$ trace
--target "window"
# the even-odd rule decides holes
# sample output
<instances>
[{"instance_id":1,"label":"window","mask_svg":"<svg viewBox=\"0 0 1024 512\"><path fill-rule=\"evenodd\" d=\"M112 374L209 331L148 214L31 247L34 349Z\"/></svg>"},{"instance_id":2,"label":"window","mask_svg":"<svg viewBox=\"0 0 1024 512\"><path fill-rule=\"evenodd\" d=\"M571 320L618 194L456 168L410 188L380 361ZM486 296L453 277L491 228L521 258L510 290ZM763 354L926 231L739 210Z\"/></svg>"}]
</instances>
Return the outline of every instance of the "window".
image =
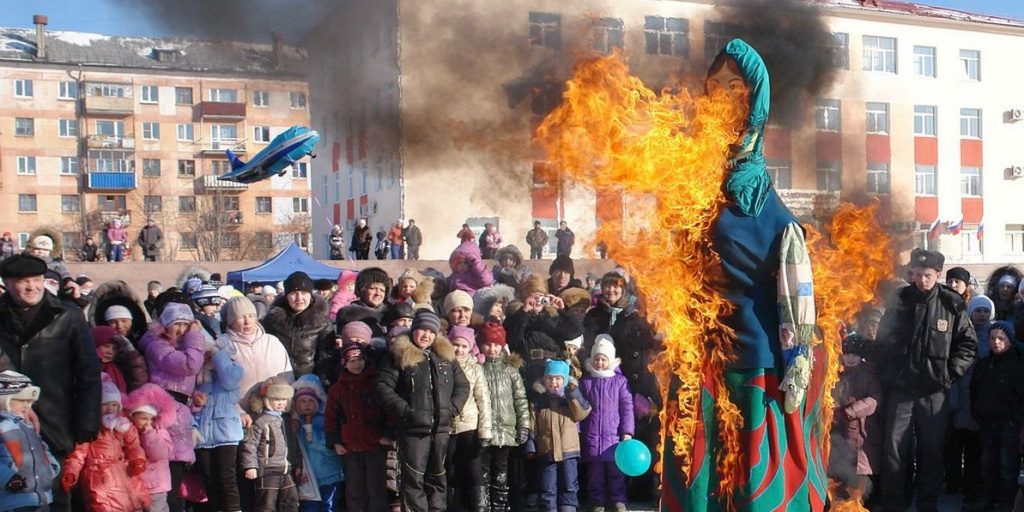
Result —
<instances>
[{"instance_id":1,"label":"window","mask_svg":"<svg viewBox=\"0 0 1024 512\"><path fill-rule=\"evenodd\" d=\"M233 103L237 102L237 91L234 89L213 88L209 90L209 100L212 102L222 102Z\"/></svg>"},{"instance_id":2,"label":"window","mask_svg":"<svg viewBox=\"0 0 1024 512\"><path fill-rule=\"evenodd\" d=\"M221 197L217 199L219 199L215 204L217 211L230 212L235 212L239 211L239 197L230 196L232 197Z\"/></svg>"},{"instance_id":3,"label":"window","mask_svg":"<svg viewBox=\"0 0 1024 512\"><path fill-rule=\"evenodd\" d=\"M176 104L183 105L193 105L193 89L190 87L175 87L175 100Z\"/></svg>"},{"instance_id":4,"label":"window","mask_svg":"<svg viewBox=\"0 0 1024 512\"><path fill-rule=\"evenodd\" d=\"M127 151L90 150L88 154L92 170L103 172L135 172L135 167L134 154Z\"/></svg>"},{"instance_id":5,"label":"window","mask_svg":"<svg viewBox=\"0 0 1024 512\"><path fill-rule=\"evenodd\" d=\"M33 81L26 79L16 79L14 82L14 95L18 98L30 98L34 96L33 91Z\"/></svg>"},{"instance_id":6,"label":"window","mask_svg":"<svg viewBox=\"0 0 1024 512\"><path fill-rule=\"evenodd\" d=\"M257 107L269 107L269 91L253 91L253 105Z\"/></svg>"},{"instance_id":7,"label":"window","mask_svg":"<svg viewBox=\"0 0 1024 512\"><path fill-rule=\"evenodd\" d=\"M892 38L875 36L863 36L863 70L868 71L876 71L888 73L897 73L896 39Z\"/></svg>"},{"instance_id":8,"label":"window","mask_svg":"<svg viewBox=\"0 0 1024 512\"><path fill-rule=\"evenodd\" d=\"M156 213L162 213L162 197L160 196L148 195L144 197L144 209L147 214Z\"/></svg>"},{"instance_id":9,"label":"window","mask_svg":"<svg viewBox=\"0 0 1024 512\"><path fill-rule=\"evenodd\" d=\"M839 69L849 69L849 35L846 33L833 33L831 42L832 46L833 59L833 65Z\"/></svg>"},{"instance_id":10,"label":"window","mask_svg":"<svg viewBox=\"0 0 1024 512\"><path fill-rule=\"evenodd\" d=\"M936 107L932 106L914 106L914 133L918 136L928 136L932 137L936 136Z\"/></svg>"},{"instance_id":11,"label":"window","mask_svg":"<svg viewBox=\"0 0 1024 512\"><path fill-rule=\"evenodd\" d=\"M60 157L60 175L77 175L79 172L79 163L77 157Z\"/></svg>"},{"instance_id":12,"label":"window","mask_svg":"<svg viewBox=\"0 0 1024 512\"><path fill-rule=\"evenodd\" d=\"M96 120L96 134L111 137L119 138L124 136L124 121L110 121Z\"/></svg>"},{"instance_id":13,"label":"window","mask_svg":"<svg viewBox=\"0 0 1024 512\"><path fill-rule=\"evenodd\" d=\"M229 249L238 249L240 246L240 233L222 233L221 238L221 244L222 248Z\"/></svg>"},{"instance_id":14,"label":"window","mask_svg":"<svg viewBox=\"0 0 1024 512\"><path fill-rule=\"evenodd\" d=\"M232 124L222 125L215 125L210 126L211 139L215 141L223 141L229 145L234 144L238 140L237 125Z\"/></svg>"},{"instance_id":15,"label":"window","mask_svg":"<svg viewBox=\"0 0 1024 512\"><path fill-rule=\"evenodd\" d=\"M1005 244L1007 252L1016 254L1020 254L1024 253L1024 225L1013 224L1015 225L1006 225L1005 230Z\"/></svg>"},{"instance_id":16,"label":"window","mask_svg":"<svg viewBox=\"0 0 1024 512\"><path fill-rule=\"evenodd\" d=\"M982 195L982 191L981 168L977 167L969 167L965 166L961 168L961 195L964 196L978 197Z\"/></svg>"},{"instance_id":17,"label":"window","mask_svg":"<svg viewBox=\"0 0 1024 512\"><path fill-rule=\"evenodd\" d=\"M194 213L196 210L196 200L195 196L178 196L178 209L179 213Z\"/></svg>"},{"instance_id":18,"label":"window","mask_svg":"<svg viewBox=\"0 0 1024 512\"><path fill-rule=\"evenodd\" d=\"M308 198L302 197L294 197L293 200L293 213L309 213L309 203Z\"/></svg>"},{"instance_id":19,"label":"window","mask_svg":"<svg viewBox=\"0 0 1024 512\"><path fill-rule=\"evenodd\" d=\"M304 179L308 178L308 162L298 162L292 165L292 178L297 179Z\"/></svg>"},{"instance_id":20,"label":"window","mask_svg":"<svg viewBox=\"0 0 1024 512\"><path fill-rule=\"evenodd\" d=\"M830 99L821 99L816 101L815 111L816 129L820 131L830 131L837 132L841 131L841 104L840 100Z\"/></svg>"},{"instance_id":21,"label":"window","mask_svg":"<svg viewBox=\"0 0 1024 512\"><path fill-rule=\"evenodd\" d=\"M833 192L842 190L841 175L841 168L839 162L819 162L817 169L817 190L822 191Z\"/></svg>"},{"instance_id":22,"label":"window","mask_svg":"<svg viewBox=\"0 0 1024 512\"><path fill-rule=\"evenodd\" d=\"M212 172L216 175L221 175L226 174L231 171L231 166L229 161L225 160L213 160L211 163Z\"/></svg>"},{"instance_id":23,"label":"window","mask_svg":"<svg viewBox=\"0 0 1024 512\"><path fill-rule=\"evenodd\" d=\"M32 156L17 156L17 174L22 175L36 175L36 157Z\"/></svg>"},{"instance_id":24,"label":"window","mask_svg":"<svg viewBox=\"0 0 1024 512\"><path fill-rule=\"evenodd\" d=\"M58 85L58 100L75 100L78 96L78 86L77 82L71 81L61 81Z\"/></svg>"},{"instance_id":25,"label":"window","mask_svg":"<svg viewBox=\"0 0 1024 512\"><path fill-rule=\"evenodd\" d=\"M142 168L144 177L157 177L161 175L160 160L158 159L151 159L147 158L143 160L143 164Z\"/></svg>"},{"instance_id":26,"label":"window","mask_svg":"<svg viewBox=\"0 0 1024 512\"><path fill-rule=\"evenodd\" d=\"M141 88L141 94L140 103L157 103L159 94L158 93L158 87L154 85L142 85Z\"/></svg>"},{"instance_id":27,"label":"window","mask_svg":"<svg viewBox=\"0 0 1024 512\"><path fill-rule=\"evenodd\" d=\"M18 194L19 204L19 212L37 212L37 196L34 194Z\"/></svg>"},{"instance_id":28,"label":"window","mask_svg":"<svg viewBox=\"0 0 1024 512\"><path fill-rule=\"evenodd\" d=\"M253 130L253 136L254 142L261 143L268 143L270 140L270 131L269 126L255 126Z\"/></svg>"},{"instance_id":29,"label":"window","mask_svg":"<svg viewBox=\"0 0 1024 512\"><path fill-rule=\"evenodd\" d=\"M195 160L188 159L186 160L178 160L178 173L179 177L191 177L195 176Z\"/></svg>"},{"instance_id":30,"label":"window","mask_svg":"<svg viewBox=\"0 0 1024 512\"><path fill-rule=\"evenodd\" d=\"M58 131L59 137L70 138L74 138L78 136L78 121L74 119L60 119L58 122Z\"/></svg>"},{"instance_id":31,"label":"window","mask_svg":"<svg viewBox=\"0 0 1024 512\"><path fill-rule=\"evenodd\" d=\"M254 242L255 246L260 249L269 249L273 247L273 233L265 231L260 231L255 233Z\"/></svg>"},{"instance_id":32,"label":"window","mask_svg":"<svg viewBox=\"0 0 1024 512\"><path fill-rule=\"evenodd\" d=\"M81 211L80 196L76 195L61 195L61 209L62 213L73 213Z\"/></svg>"},{"instance_id":33,"label":"window","mask_svg":"<svg viewBox=\"0 0 1024 512\"><path fill-rule=\"evenodd\" d=\"M960 131L961 137L968 138L981 138L981 131L980 127L981 117L981 109L960 109Z\"/></svg>"},{"instance_id":34,"label":"window","mask_svg":"<svg viewBox=\"0 0 1024 512\"><path fill-rule=\"evenodd\" d=\"M126 210L126 195L102 195L98 197L97 209L106 212L122 212Z\"/></svg>"},{"instance_id":35,"label":"window","mask_svg":"<svg viewBox=\"0 0 1024 512\"><path fill-rule=\"evenodd\" d=\"M160 136L160 124L155 122L142 122L142 138L145 140L159 140Z\"/></svg>"},{"instance_id":36,"label":"window","mask_svg":"<svg viewBox=\"0 0 1024 512\"><path fill-rule=\"evenodd\" d=\"M867 166L867 192L874 194L888 194L890 190L889 167L889 163L869 163Z\"/></svg>"},{"instance_id":37,"label":"window","mask_svg":"<svg viewBox=\"0 0 1024 512\"><path fill-rule=\"evenodd\" d=\"M866 106L867 121L866 123L867 133L887 134L889 130L888 115L888 103L876 103L868 102Z\"/></svg>"},{"instance_id":38,"label":"window","mask_svg":"<svg viewBox=\"0 0 1024 512\"><path fill-rule=\"evenodd\" d=\"M197 249L197 237L195 233L181 232L179 235L179 248L185 250L193 250Z\"/></svg>"},{"instance_id":39,"label":"window","mask_svg":"<svg viewBox=\"0 0 1024 512\"><path fill-rule=\"evenodd\" d=\"M555 13L535 12L529 12L529 39L531 45L554 49L561 49L561 29L560 14Z\"/></svg>"},{"instance_id":40,"label":"window","mask_svg":"<svg viewBox=\"0 0 1024 512\"><path fill-rule=\"evenodd\" d=\"M16 136L29 137L34 135L34 118L15 118L15 132Z\"/></svg>"},{"instance_id":41,"label":"window","mask_svg":"<svg viewBox=\"0 0 1024 512\"><path fill-rule=\"evenodd\" d=\"M646 16L644 31L646 42L646 54L659 55L688 56L689 52L688 35L688 20L681 18L668 18L656 16Z\"/></svg>"},{"instance_id":42,"label":"window","mask_svg":"<svg viewBox=\"0 0 1024 512\"><path fill-rule=\"evenodd\" d=\"M624 46L624 39L623 20L614 18L596 18L592 20L593 30L593 36L592 47L596 50L604 54L611 54L614 48L622 49Z\"/></svg>"},{"instance_id":43,"label":"window","mask_svg":"<svg viewBox=\"0 0 1024 512\"><path fill-rule=\"evenodd\" d=\"M194 141L194 125L190 123L183 124L177 124L177 141Z\"/></svg>"},{"instance_id":44,"label":"window","mask_svg":"<svg viewBox=\"0 0 1024 512\"><path fill-rule=\"evenodd\" d=\"M916 76L936 78L936 69L935 65L936 49L933 47L919 46L914 46L914 68Z\"/></svg>"},{"instance_id":45,"label":"window","mask_svg":"<svg viewBox=\"0 0 1024 512\"><path fill-rule=\"evenodd\" d=\"M766 166L767 170L776 189L788 189L792 188L792 181L791 166L789 161L777 160L768 160Z\"/></svg>"},{"instance_id":46,"label":"window","mask_svg":"<svg viewBox=\"0 0 1024 512\"><path fill-rule=\"evenodd\" d=\"M963 228L959 236L961 241L961 255L978 255L982 254L982 241L977 238L978 225L972 225L964 224Z\"/></svg>"},{"instance_id":47,"label":"window","mask_svg":"<svg viewBox=\"0 0 1024 512\"><path fill-rule=\"evenodd\" d=\"M932 165L915 165L915 195L936 195L936 191L937 173L936 166Z\"/></svg>"},{"instance_id":48,"label":"window","mask_svg":"<svg viewBox=\"0 0 1024 512\"><path fill-rule=\"evenodd\" d=\"M131 86L118 83L95 83L88 83L86 86L86 96L111 97L115 97L119 98L132 97Z\"/></svg>"},{"instance_id":49,"label":"window","mask_svg":"<svg viewBox=\"0 0 1024 512\"><path fill-rule=\"evenodd\" d=\"M980 81L980 52L975 50L960 50L960 57L959 57L962 73L962 78L975 81Z\"/></svg>"},{"instance_id":50,"label":"window","mask_svg":"<svg viewBox=\"0 0 1024 512\"><path fill-rule=\"evenodd\" d=\"M305 92L290 92L290 109L305 109L307 101L306 94Z\"/></svg>"},{"instance_id":51,"label":"window","mask_svg":"<svg viewBox=\"0 0 1024 512\"><path fill-rule=\"evenodd\" d=\"M258 196L256 199L256 214L268 214L272 213L272 198L268 197Z\"/></svg>"}]
</instances>

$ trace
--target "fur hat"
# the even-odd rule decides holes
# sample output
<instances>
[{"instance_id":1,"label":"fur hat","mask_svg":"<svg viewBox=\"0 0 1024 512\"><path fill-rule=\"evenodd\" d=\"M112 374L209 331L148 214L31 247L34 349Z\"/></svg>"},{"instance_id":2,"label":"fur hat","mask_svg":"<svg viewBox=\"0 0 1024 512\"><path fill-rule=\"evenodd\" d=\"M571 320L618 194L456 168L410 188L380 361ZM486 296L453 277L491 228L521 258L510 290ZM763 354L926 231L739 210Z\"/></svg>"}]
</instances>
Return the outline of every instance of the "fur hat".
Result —
<instances>
[{"instance_id":1,"label":"fur hat","mask_svg":"<svg viewBox=\"0 0 1024 512\"><path fill-rule=\"evenodd\" d=\"M569 308L581 303L584 303L588 306L592 303L592 297L590 292L582 288L576 287L565 288L560 294L560 297L567 308Z\"/></svg>"},{"instance_id":2,"label":"fur hat","mask_svg":"<svg viewBox=\"0 0 1024 512\"><path fill-rule=\"evenodd\" d=\"M154 416L154 425L159 428L166 429L174 425L177 420L177 411L178 403L162 388L158 384L147 383L130 392L124 399L124 408L131 414L137 412L145 412Z\"/></svg>"},{"instance_id":3,"label":"fur hat","mask_svg":"<svg viewBox=\"0 0 1024 512\"><path fill-rule=\"evenodd\" d=\"M506 332L504 328L500 323L488 321L479 329L478 344L481 346L488 343L493 343L505 347L507 343L506 338Z\"/></svg>"},{"instance_id":4,"label":"fur hat","mask_svg":"<svg viewBox=\"0 0 1024 512\"><path fill-rule=\"evenodd\" d=\"M474 305L472 297L466 292L462 290L454 290L445 297L442 312L443 310L443 315L447 317L451 311L457 308L465 308L472 312Z\"/></svg>"},{"instance_id":5,"label":"fur hat","mask_svg":"<svg viewBox=\"0 0 1024 512\"><path fill-rule=\"evenodd\" d=\"M985 295L978 295L971 299L968 305L968 315L972 315L975 309L982 307L988 308L990 313L988 321L990 322L995 319L995 306L993 301Z\"/></svg>"},{"instance_id":6,"label":"fur hat","mask_svg":"<svg viewBox=\"0 0 1024 512\"><path fill-rule=\"evenodd\" d=\"M338 290L345 290L349 283L353 283L356 281L358 274L357 272L350 270L341 270L337 279Z\"/></svg>"},{"instance_id":7,"label":"fur hat","mask_svg":"<svg viewBox=\"0 0 1024 512\"><path fill-rule=\"evenodd\" d=\"M323 278L314 280L314 289L318 291L329 291L333 290L335 284L333 280L327 279L321 279Z\"/></svg>"},{"instance_id":8,"label":"fur hat","mask_svg":"<svg viewBox=\"0 0 1024 512\"><path fill-rule=\"evenodd\" d=\"M3 410L9 410L10 399L30 400L34 402L39 399L40 392L40 388L34 385L28 377L20 373L10 370L0 372L0 404Z\"/></svg>"},{"instance_id":9,"label":"fur hat","mask_svg":"<svg viewBox=\"0 0 1024 512\"><path fill-rule=\"evenodd\" d=\"M101 375L101 404L116 402L120 407L122 404L122 396L117 386L104 371Z\"/></svg>"},{"instance_id":10,"label":"fur hat","mask_svg":"<svg viewBox=\"0 0 1024 512\"><path fill-rule=\"evenodd\" d=\"M164 326L165 328L177 322L184 322L191 323L195 318L190 308L186 305L178 303L168 303L164 308L159 318L160 324Z\"/></svg>"},{"instance_id":11,"label":"fur hat","mask_svg":"<svg viewBox=\"0 0 1024 512\"><path fill-rule=\"evenodd\" d=\"M495 284L491 286L477 290L473 297L473 313L477 314L485 318L489 316L491 310L496 303L501 302L506 305L516 300L515 291L512 287L504 284Z\"/></svg>"},{"instance_id":12,"label":"fur hat","mask_svg":"<svg viewBox=\"0 0 1024 512\"><path fill-rule=\"evenodd\" d=\"M365 323L361 321L353 321L348 323L341 329L340 337L345 341L354 338L361 339L368 343L372 337L372 329Z\"/></svg>"},{"instance_id":13,"label":"fur hat","mask_svg":"<svg viewBox=\"0 0 1024 512\"><path fill-rule=\"evenodd\" d=\"M260 413L269 408L269 399L287 399L288 401L285 411L290 410L292 399L294 395L294 390L291 385L283 377L275 376L264 381L258 390L258 393L254 393L250 398L250 406L254 413Z\"/></svg>"},{"instance_id":14,"label":"fur hat","mask_svg":"<svg viewBox=\"0 0 1024 512\"><path fill-rule=\"evenodd\" d=\"M360 271L355 279L356 295L361 297L368 286L379 283L384 285L385 293L391 289L392 285L391 279L385 271L378 267L369 267Z\"/></svg>"},{"instance_id":15,"label":"fur hat","mask_svg":"<svg viewBox=\"0 0 1024 512\"><path fill-rule=\"evenodd\" d=\"M319 378L315 375L311 374L300 376L292 385L294 392L294 401L304 396L309 396L315 399L318 404L318 412L323 414L327 400L327 395Z\"/></svg>"},{"instance_id":16,"label":"fur hat","mask_svg":"<svg viewBox=\"0 0 1024 512\"><path fill-rule=\"evenodd\" d=\"M226 325L230 326L238 318L247 314L258 315L255 306L250 299L244 296L232 298L225 303L221 310L221 315Z\"/></svg>"},{"instance_id":17,"label":"fur hat","mask_svg":"<svg viewBox=\"0 0 1024 512\"><path fill-rule=\"evenodd\" d=\"M943 254L939 252L916 248L911 252L910 261L911 268L931 268L941 273L945 258Z\"/></svg>"},{"instance_id":18,"label":"fur hat","mask_svg":"<svg viewBox=\"0 0 1024 512\"><path fill-rule=\"evenodd\" d=\"M532 274L524 279L519 288L519 299L524 300L528 297L534 294L539 293L544 295L548 294L548 289L546 281L544 277L538 274Z\"/></svg>"}]
</instances>

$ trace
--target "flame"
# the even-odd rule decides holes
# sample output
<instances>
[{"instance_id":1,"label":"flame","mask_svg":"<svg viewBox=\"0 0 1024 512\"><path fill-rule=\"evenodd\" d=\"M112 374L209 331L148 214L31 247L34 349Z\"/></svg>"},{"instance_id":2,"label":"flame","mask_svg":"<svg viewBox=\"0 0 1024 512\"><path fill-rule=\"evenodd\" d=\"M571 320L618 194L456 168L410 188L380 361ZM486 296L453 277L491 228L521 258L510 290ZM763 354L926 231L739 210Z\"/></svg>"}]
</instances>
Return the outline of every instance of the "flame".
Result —
<instances>
[{"instance_id":1,"label":"flame","mask_svg":"<svg viewBox=\"0 0 1024 512\"><path fill-rule=\"evenodd\" d=\"M599 191L620 191L629 210L622 223L603 223L596 236L607 243L610 255L636 278L637 284L646 293L650 319L665 335L665 352L653 366L663 393L662 425L675 442L675 455L681 458L683 468L689 468L704 375L713 375L715 391L718 397L729 397L721 374L731 355L732 331L718 320L730 314L732 307L716 290L714 284L722 278L719 257L711 248L710 228L725 198L721 190L731 143L736 140L747 114L743 106L731 103L723 92L693 97L686 89L664 90L658 95L629 73L624 60L618 55L582 61L569 81L562 105L546 117L537 131L537 145L546 152L553 166L570 179ZM723 447L716 462L720 482L719 493L728 503L742 476L738 430L743 422L737 407L724 398L716 403L716 418Z\"/></svg>"}]
</instances>

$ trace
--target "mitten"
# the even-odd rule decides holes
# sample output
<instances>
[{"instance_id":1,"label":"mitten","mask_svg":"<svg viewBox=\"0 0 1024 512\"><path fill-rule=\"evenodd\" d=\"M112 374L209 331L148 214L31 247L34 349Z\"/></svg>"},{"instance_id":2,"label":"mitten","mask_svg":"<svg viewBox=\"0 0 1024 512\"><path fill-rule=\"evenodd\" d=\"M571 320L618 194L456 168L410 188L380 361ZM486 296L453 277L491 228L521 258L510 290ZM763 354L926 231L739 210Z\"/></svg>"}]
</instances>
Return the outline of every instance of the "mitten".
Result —
<instances>
[{"instance_id":1,"label":"mitten","mask_svg":"<svg viewBox=\"0 0 1024 512\"><path fill-rule=\"evenodd\" d=\"M518 430L516 438L516 444L521 445L527 442L529 435L529 430Z\"/></svg>"},{"instance_id":2,"label":"mitten","mask_svg":"<svg viewBox=\"0 0 1024 512\"><path fill-rule=\"evenodd\" d=\"M136 476L142 474L146 469L147 464L145 459L138 458L131 461L129 465L129 474L132 476Z\"/></svg>"},{"instance_id":3,"label":"mitten","mask_svg":"<svg viewBox=\"0 0 1024 512\"><path fill-rule=\"evenodd\" d=\"M14 492L18 492L24 489L26 485L26 481L24 477L16 474L7 482L6 487L9 491Z\"/></svg>"},{"instance_id":4,"label":"mitten","mask_svg":"<svg viewBox=\"0 0 1024 512\"><path fill-rule=\"evenodd\" d=\"M70 489L76 485L78 479L76 475L70 473L66 473L62 476L61 483L62 487L66 494Z\"/></svg>"}]
</instances>

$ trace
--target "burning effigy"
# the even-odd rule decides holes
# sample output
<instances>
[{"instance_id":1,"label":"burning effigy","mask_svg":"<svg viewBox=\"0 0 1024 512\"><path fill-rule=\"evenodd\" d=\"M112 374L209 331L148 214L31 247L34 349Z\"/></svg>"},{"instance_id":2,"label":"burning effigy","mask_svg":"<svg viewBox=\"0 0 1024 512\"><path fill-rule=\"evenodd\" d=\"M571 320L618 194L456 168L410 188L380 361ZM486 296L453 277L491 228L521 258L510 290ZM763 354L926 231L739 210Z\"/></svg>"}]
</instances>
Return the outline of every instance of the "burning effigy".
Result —
<instances>
[{"instance_id":1,"label":"burning effigy","mask_svg":"<svg viewBox=\"0 0 1024 512\"><path fill-rule=\"evenodd\" d=\"M842 207L833 219L845 227L807 232L779 198L766 171L762 147L769 110L769 75L757 51L739 38L728 43L712 64L703 93L696 96L683 88L653 91L632 75L619 54L580 62L558 109L549 114L538 129L536 140L556 169L575 182L602 192L620 191L634 212L619 223L603 223L597 234L613 258L629 271L648 300L650 318L664 334L664 351L651 366L659 378L664 406L660 413L663 435L660 464L663 511L745 510L824 510L831 494L825 471L832 410L830 392L839 376L840 324L874 296L875 287L891 267L887 238L874 221L875 208ZM878 271L849 280L836 279L832 265L845 265L843 273L870 265ZM873 237L875 250L865 257L862 236ZM821 277L829 279L824 298L814 284Z\"/></svg>"}]
</instances>

